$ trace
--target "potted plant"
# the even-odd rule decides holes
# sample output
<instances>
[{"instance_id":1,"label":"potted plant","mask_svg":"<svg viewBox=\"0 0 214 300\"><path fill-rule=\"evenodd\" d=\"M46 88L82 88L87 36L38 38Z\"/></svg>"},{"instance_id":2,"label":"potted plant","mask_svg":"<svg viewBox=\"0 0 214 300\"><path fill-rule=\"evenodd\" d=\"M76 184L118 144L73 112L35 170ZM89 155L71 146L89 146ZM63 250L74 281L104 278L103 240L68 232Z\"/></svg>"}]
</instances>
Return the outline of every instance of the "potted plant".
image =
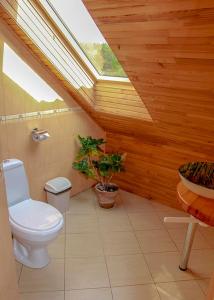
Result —
<instances>
[{"instance_id":1,"label":"potted plant","mask_svg":"<svg viewBox=\"0 0 214 300\"><path fill-rule=\"evenodd\" d=\"M202 162L198 161L200 162L190 162L183 165L179 168L179 175L184 185L190 190L194 193L195 193L203 197L214 199L214 163L212 162Z\"/></svg>"},{"instance_id":2,"label":"potted plant","mask_svg":"<svg viewBox=\"0 0 214 300\"><path fill-rule=\"evenodd\" d=\"M112 183L112 179L115 174L124 171L124 166L125 154L119 153L106 153L102 146L106 143L104 139L95 139L90 136L86 137L77 136L80 142L80 147L79 152L73 164L73 168L79 171L83 174L88 178L91 178L97 182L95 189L98 196L99 206L106 208L110 208L114 206L119 187L116 184Z\"/></svg>"}]
</instances>

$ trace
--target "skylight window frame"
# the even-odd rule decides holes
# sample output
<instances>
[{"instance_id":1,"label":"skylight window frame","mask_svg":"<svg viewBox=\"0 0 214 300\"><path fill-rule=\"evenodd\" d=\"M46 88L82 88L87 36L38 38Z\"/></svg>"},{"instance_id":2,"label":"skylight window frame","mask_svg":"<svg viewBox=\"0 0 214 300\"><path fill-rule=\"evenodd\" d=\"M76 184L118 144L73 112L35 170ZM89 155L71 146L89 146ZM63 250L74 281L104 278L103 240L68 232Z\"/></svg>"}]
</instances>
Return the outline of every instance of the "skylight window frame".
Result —
<instances>
[{"instance_id":1,"label":"skylight window frame","mask_svg":"<svg viewBox=\"0 0 214 300\"><path fill-rule=\"evenodd\" d=\"M53 13L56 17L56 19L50 14L49 11L43 3L39 0L40 1L33 0L33 1L37 8L44 10L50 20L51 20L58 32L60 31L62 37L63 36L63 42L67 41L75 54L79 59L79 62L89 71L89 75L93 75L92 76L95 81L108 81L125 82L129 82L131 81L127 78L129 77L112 76L100 75L96 68L95 67L81 47L78 42L74 35L69 28L64 22L62 18L54 7L49 0L45 0L46 3L53 12ZM58 25L56 20L58 18L59 19L62 25L71 38L71 41L64 32Z\"/></svg>"}]
</instances>

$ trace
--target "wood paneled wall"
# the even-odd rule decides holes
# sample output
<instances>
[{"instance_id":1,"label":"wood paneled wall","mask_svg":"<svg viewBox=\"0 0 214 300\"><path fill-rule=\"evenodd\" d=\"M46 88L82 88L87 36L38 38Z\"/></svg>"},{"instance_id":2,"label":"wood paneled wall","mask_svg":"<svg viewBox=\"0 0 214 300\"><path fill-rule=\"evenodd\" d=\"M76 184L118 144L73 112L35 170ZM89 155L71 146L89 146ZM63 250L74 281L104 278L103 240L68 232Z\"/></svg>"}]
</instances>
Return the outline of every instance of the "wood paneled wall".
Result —
<instances>
[{"instance_id":1,"label":"wood paneled wall","mask_svg":"<svg viewBox=\"0 0 214 300\"><path fill-rule=\"evenodd\" d=\"M176 205L175 194L175 188L178 178L176 170L179 165L187 161L198 160L213 160L214 148L214 34L214 1L210 0L135 0L131 1L117 0L83 0L93 18L117 56L146 107L152 120L151 122L117 118L113 119L106 116L99 116L99 120L108 132L109 149L115 149L119 146L124 151L128 152L127 173L119 177L118 182L125 188L159 201L165 201L171 205Z\"/></svg>"},{"instance_id":2,"label":"wood paneled wall","mask_svg":"<svg viewBox=\"0 0 214 300\"><path fill-rule=\"evenodd\" d=\"M136 91L130 82L124 82L102 81L98 81L95 86L95 98L96 100L95 109L100 112L110 113L110 114L140 119L145 120L150 120L150 116L144 104Z\"/></svg>"}]
</instances>

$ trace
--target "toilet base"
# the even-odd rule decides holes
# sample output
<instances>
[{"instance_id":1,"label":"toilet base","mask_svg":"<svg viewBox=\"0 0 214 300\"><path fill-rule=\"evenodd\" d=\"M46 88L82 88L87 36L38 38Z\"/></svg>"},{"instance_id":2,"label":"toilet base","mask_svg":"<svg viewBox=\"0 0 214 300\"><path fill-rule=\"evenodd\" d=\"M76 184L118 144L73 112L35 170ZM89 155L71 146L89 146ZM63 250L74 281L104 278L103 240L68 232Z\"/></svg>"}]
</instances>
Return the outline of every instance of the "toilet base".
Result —
<instances>
[{"instance_id":1,"label":"toilet base","mask_svg":"<svg viewBox=\"0 0 214 300\"><path fill-rule=\"evenodd\" d=\"M29 245L25 245L25 246L18 241L14 238L13 240L13 244L14 254L16 258L17 261L28 267L33 268L42 268L46 266L50 261L50 259L46 248L44 247L40 247L36 246L33 247Z\"/></svg>"}]
</instances>

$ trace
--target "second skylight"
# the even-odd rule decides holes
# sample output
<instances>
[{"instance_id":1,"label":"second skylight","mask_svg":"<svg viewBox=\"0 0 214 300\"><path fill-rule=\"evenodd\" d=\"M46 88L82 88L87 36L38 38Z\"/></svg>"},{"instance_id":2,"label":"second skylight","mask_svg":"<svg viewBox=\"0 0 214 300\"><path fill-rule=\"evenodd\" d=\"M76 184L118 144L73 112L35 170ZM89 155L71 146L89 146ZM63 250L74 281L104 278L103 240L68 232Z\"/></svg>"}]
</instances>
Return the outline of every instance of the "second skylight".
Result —
<instances>
[{"instance_id":1,"label":"second skylight","mask_svg":"<svg viewBox=\"0 0 214 300\"><path fill-rule=\"evenodd\" d=\"M85 56L85 59L88 59L100 76L121 77L127 77L122 67L93 20L84 5L81 0L74 0L70 1L66 0L40 0L40 1L51 16L65 35L70 41L73 46L77 49L75 46L80 46L80 51L82 50Z\"/></svg>"}]
</instances>

